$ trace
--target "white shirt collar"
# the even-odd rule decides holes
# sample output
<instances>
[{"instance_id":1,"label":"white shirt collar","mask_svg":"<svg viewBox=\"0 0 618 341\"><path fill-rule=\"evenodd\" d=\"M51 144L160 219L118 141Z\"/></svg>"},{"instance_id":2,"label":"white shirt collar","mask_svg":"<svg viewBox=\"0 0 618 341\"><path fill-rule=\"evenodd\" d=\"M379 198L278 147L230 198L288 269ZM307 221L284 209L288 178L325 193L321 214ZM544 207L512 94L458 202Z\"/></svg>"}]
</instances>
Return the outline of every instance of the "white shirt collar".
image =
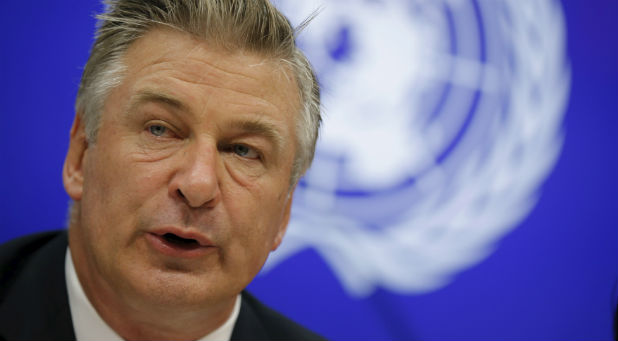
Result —
<instances>
[{"instance_id":1,"label":"white shirt collar","mask_svg":"<svg viewBox=\"0 0 618 341\"><path fill-rule=\"evenodd\" d=\"M78 279L71 256L70 249L67 247L65 263L65 274L69 303L75 335L77 340L98 340L121 341L123 340L116 332L109 327L94 308L88 299ZM198 341L230 341L232 332L240 311L241 298L238 294L232 313L225 323Z\"/></svg>"}]
</instances>

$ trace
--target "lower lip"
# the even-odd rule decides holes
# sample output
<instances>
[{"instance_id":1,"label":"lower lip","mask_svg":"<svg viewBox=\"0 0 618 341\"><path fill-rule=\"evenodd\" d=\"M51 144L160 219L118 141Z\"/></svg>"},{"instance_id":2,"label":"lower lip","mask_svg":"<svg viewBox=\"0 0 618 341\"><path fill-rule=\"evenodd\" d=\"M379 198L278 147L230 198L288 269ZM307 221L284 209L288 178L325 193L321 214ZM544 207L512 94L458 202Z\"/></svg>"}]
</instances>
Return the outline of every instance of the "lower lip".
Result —
<instances>
[{"instance_id":1,"label":"lower lip","mask_svg":"<svg viewBox=\"0 0 618 341\"><path fill-rule=\"evenodd\" d=\"M197 246L189 248L177 245L166 240L166 239L159 235L151 233L146 233L146 238L151 246L156 250L161 253L167 256L178 258L193 259L202 257L209 253L214 251L215 248L211 246Z\"/></svg>"}]
</instances>

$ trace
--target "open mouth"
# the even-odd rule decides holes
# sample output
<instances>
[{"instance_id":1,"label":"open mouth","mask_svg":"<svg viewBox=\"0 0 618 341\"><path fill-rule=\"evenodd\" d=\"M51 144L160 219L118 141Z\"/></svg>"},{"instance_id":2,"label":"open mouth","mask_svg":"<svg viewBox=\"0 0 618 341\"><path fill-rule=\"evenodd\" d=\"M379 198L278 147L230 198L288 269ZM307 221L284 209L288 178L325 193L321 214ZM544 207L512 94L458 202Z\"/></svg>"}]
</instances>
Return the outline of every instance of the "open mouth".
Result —
<instances>
[{"instance_id":1,"label":"open mouth","mask_svg":"<svg viewBox=\"0 0 618 341\"><path fill-rule=\"evenodd\" d=\"M176 247L179 247L185 249L192 249L200 247L200 245L198 241L194 239L189 239L180 237L172 233L167 233L162 236L162 237L166 242Z\"/></svg>"},{"instance_id":2,"label":"open mouth","mask_svg":"<svg viewBox=\"0 0 618 341\"><path fill-rule=\"evenodd\" d=\"M195 231L177 229L179 228L162 228L145 234L146 239L153 248L160 253L166 256L177 258L193 259L207 256L216 252L217 248L215 244L208 239L208 237Z\"/></svg>"}]
</instances>

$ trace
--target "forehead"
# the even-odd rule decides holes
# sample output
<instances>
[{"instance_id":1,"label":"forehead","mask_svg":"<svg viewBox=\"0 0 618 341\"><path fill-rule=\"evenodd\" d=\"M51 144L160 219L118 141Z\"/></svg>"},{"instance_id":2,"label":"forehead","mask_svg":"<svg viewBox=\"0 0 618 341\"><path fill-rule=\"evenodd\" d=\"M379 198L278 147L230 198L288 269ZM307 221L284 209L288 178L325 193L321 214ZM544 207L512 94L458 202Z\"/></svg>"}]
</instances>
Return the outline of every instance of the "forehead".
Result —
<instances>
[{"instance_id":1,"label":"forehead","mask_svg":"<svg viewBox=\"0 0 618 341\"><path fill-rule=\"evenodd\" d=\"M190 106L198 106L201 111L211 100L222 100L229 106L235 106L240 110L251 110L258 114L272 113L295 118L300 106L297 84L288 65L272 58L243 50L231 51L194 37L187 33L169 29L156 28L149 31L130 46L123 60L126 67L124 83L131 85L129 91L135 93L142 91L162 91Z\"/></svg>"}]
</instances>

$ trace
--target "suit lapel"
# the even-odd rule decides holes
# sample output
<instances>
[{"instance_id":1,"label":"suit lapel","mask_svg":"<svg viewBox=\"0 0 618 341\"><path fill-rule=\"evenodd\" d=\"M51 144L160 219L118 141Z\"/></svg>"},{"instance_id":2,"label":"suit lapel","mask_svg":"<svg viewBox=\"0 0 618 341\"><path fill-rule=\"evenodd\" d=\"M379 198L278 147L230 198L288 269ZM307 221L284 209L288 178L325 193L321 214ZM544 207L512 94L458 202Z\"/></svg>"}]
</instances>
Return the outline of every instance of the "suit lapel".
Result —
<instances>
[{"instance_id":1,"label":"suit lapel","mask_svg":"<svg viewBox=\"0 0 618 341\"><path fill-rule=\"evenodd\" d=\"M259 317L259 315L254 306L248 299L248 293L243 291L241 295L242 299L239 315L233 330L231 338L232 341L241 340L266 340L270 339L269 335Z\"/></svg>"}]
</instances>

